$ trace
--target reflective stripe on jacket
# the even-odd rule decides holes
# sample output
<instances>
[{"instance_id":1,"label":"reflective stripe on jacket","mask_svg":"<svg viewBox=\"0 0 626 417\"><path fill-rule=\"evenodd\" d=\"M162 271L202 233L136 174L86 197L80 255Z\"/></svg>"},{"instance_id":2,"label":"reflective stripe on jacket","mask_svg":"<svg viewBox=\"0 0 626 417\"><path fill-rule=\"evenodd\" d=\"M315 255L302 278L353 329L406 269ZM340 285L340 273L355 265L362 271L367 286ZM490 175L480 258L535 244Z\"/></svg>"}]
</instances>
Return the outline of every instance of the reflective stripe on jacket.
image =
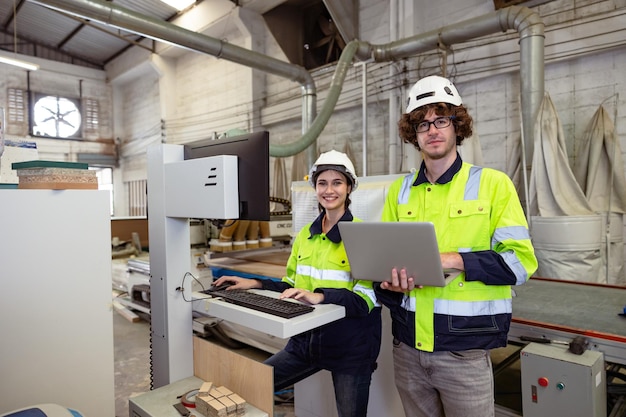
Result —
<instances>
[{"instance_id":1,"label":"reflective stripe on jacket","mask_svg":"<svg viewBox=\"0 0 626 417\"><path fill-rule=\"evenodd\" d=\"M393 319L392 330L394 337L409 345L424 351L448 351L474 349L488 349L506 345L512 310L511 285L521 285L535 272L537 263L531 243L526 220L516 191L511 181L504 173L463 163L457 155L457 161L435 185L424 180L424 164L418 174L411 174L394 182L390 188L383 212L383 221L426 221L434 223L439 245L440 252L459 252L463 258L466 271L444 288L428 287L413 290L407 295L377 289L378 300L388 306Z\"/></svg>"}]
</instances>

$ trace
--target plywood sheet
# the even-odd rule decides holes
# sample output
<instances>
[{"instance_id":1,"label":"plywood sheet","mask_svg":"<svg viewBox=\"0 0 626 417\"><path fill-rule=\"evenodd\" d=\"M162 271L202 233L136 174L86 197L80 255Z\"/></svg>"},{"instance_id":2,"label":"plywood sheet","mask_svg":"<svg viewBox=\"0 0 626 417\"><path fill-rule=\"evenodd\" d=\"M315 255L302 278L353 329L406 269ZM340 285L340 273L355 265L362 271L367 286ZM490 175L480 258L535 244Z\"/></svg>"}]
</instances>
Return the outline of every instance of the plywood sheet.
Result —
<instances>
[{"instance_id":1,"label":"plywood sheet","mask_svg":"<svg viewBox=\"0 0 626 417\"><path fill-rule=\"evenodd\" d=\"M257 253L253 252L242 257L237 256L236 253L233 253L233 257L246 260L272 264L279 265L284 268L287 263L288 259L290 255L290 250L282 250L278 251L265 252L261 251Z\"/></svg>"},{"instance_id":2,"label":"plywood sheet","mask_svg":"<svg viewBox=\"0 0 626 417\"><path fill-rule=\"evenodd\" d=\"M131 242L133 232L137 233L140 239L140 243L143 250L149 247L148 222L146 217L130 217L128 218L111 218L111 238L116 237L122 241Z\"/></svg>"},{"instance_id":3,"label":"plywood sheet","mask_svg":"<svg viewBox=\"0 0 626 417\"><path fill-rule=\"evenodd\" d=\"M273 368L269 366L195 336L193 341L194 353L194 376L208 382L212 382L214 386L225 386L249 403L273 417L274 392L273 387Z\"/></svg>"}]
</instances>

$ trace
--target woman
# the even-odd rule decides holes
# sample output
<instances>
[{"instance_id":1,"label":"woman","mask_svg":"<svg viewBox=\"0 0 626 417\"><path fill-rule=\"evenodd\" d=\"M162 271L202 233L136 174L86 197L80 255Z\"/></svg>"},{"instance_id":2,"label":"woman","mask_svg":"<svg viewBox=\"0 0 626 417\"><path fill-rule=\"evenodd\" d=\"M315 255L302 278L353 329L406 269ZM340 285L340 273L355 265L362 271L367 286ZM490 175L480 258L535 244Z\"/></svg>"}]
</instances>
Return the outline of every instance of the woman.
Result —
<instances>
[{"instance_id":1,"label":"woman","mask_svg":"<svg viewBox=\"0 0 626 417\"><path fill-rule=\"evenodd\" d=\"M338 221L356 221L349 209L350 202L349 194L357 188L358 183L353 164L344 153L332 150L321 155L310 170L309 182L315 188L320 214L313 222L302 228L294 240L285 275L281 282L225 276L216 280L215 285L234 283L229 289L261 288L281 292L280 298L293 298L311 304L328 303L345 306L346 317L316 329L292 337L284 349L268 359L265 363L274 367L274 387L277 392L323 369L331 371L339 417L366 417L371 378L380 348L381 332L381 313L371 283L366 281L353 281L350 275L350 268L337 225Z\"/></svg>"}]
</instances>

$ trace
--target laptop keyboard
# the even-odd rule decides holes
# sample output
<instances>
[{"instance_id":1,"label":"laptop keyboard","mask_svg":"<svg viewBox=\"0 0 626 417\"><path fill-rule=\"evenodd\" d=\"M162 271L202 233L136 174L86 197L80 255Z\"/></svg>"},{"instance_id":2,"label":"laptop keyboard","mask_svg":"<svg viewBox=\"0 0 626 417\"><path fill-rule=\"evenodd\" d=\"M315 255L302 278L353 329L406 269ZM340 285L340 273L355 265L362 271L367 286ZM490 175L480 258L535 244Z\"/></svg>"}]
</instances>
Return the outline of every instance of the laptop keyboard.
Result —
<instances>
[{"instance_id":1,"label":"laptop keyboard","mask_svg":"<svg viewBox=\"0 0 626 417\"><path fill-rule=\"evenodd\" d=\"M312 306L280 299L240 289L229 290L209 289L201 292L212 296L220 298L227 302L237 305L283 318L292 318L314 311L314 307Z\"/></svg>"}]
</instances>

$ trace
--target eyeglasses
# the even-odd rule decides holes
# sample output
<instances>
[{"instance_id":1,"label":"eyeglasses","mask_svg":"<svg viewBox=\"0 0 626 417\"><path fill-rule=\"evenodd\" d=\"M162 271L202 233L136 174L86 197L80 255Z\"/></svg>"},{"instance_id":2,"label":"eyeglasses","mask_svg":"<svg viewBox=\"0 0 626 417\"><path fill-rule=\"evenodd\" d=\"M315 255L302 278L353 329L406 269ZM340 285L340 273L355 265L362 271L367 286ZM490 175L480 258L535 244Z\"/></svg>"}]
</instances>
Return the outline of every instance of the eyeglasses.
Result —
<instances>
[{"instance_id":1,"label":"eyeglasses","mask_svg":"<svg viewBox=\"0 0 626 417\"><path fill-rule=\"evenodd\" d=\"M431 122L427 121L423 121L413 126L417 134L418 133L424 133L430 130L430 126L433 125L438 129L442 129L447 127L451 125L451 120L455 118L455 116L445 116L443 117L439 117L435 119L435 120Z\"/></svg>"}]
</instances>

